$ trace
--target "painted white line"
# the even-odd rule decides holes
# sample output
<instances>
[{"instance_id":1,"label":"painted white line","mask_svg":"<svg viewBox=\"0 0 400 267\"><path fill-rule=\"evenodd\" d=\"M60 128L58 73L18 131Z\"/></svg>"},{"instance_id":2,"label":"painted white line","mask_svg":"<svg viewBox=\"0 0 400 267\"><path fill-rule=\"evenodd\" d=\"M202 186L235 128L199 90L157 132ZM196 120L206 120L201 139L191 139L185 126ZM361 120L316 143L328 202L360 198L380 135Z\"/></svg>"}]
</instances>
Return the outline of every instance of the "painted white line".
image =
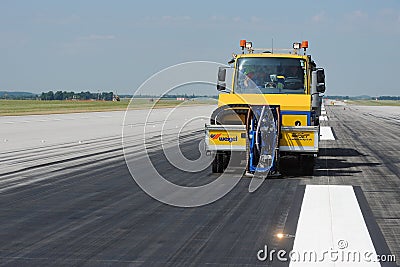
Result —
<instances>
[{"instance_id":1,"label":"painted white line","mask_svg":"<svg viewBox=\"0 0 400 267\"><path fill-rule=\"evenodd\" d=\"M325 110L321 110L321 114L324 115L328 114L327 113Z\"/></svg>"},{"instance_id":2,"label":"painted white line","mask_svg":"<svg viewBox=\"0 0 400 267\"><path fill-rule=\"evenodd\" d=\"M328 117L326 116L319 116L319 120L322 121L328 121Z\"/></svg>"},{"instance_id":3,"label":"painted white line","mask_svg":"<svg viewBox=\"0 0 400 267\"><path fill-rule=\"evenodd\" d=\"M368 256L373 261L376 252L371 239L360 208L352 186L322 185L307 185L304 196L294 241L293 251L303 257L298 261L291 261L290 266L294 267L305 266L380 266L379 262L368 262ZM315 259L309 255L316 255L316 261ZM360 255L360 261L358 261L358 255ZM307 255L304 260L303 255Z\"/></svg>"},{"instance_id":4,"label":"painted white line","mask_svg":"<svg viewBox=\"0 0 400 267\"><path fill-rule=\"evenodd\" d=\"M332 131L332 128L328 126L320 126L320 140L335 140L335 138Z\"/></svg>"}]
</instances>

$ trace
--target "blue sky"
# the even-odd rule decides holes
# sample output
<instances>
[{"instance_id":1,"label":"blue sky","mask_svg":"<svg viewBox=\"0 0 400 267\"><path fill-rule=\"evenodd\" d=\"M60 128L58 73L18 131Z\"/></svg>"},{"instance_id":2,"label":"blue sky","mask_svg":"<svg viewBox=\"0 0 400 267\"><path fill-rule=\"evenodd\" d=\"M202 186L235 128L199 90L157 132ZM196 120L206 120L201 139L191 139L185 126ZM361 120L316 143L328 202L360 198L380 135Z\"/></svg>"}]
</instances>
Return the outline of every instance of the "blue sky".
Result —
<instances>
[{"instance_id":1,"label":"blue sky","mask_svg":"<svg viewBox=\"0 0 400 267\"><path fill-rule=\"evenodd\" d=\"M275 47L290 47L294 41L309 40L310 47L309 52L318 64L326 69L328 95L400 95L398 82L400 59L399 51L400 37L400 0L376 1L366 0L346 1L342 0L334 1L309 0L297 1L195 1L139 1L50 1L38 0L34 1L0 0L0 90L40 92L50 90L102 90L112 90L122 94L131 93L150 76L166 67L179 63L196 60L205 60L226 63L230 58L232 52L239 52L239 39L250 39L256 47L270 47L272 37Z\"/></svg>"}]
</instances>

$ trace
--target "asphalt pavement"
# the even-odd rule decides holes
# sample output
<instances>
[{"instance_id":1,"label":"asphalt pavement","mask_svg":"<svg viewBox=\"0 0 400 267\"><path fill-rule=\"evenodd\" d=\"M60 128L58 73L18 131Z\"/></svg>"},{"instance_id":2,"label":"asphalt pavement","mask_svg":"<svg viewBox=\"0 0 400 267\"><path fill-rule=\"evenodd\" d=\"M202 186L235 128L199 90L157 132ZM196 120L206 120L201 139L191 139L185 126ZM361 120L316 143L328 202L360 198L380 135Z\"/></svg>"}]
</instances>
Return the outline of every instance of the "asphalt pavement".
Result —
<instances>
[{"instance_id":1,"label":"asphalt pavement","mask_svg":"<svg viewBox=\"0 0 400 267\"><path fill-rule=\"evenodd\" d=\"M293 249L294 237L279 239L276 235L282 232L295 235L303 198L308 185L349 185L353 188L376 252L395 255L399 264L400 254L400 159L399 154L400 108L393 107L327 106L327 119L320 123L331 128L336 140L321 141L320 155L317 160L314 176L301 176L294 167L284 178L268 178L255 193L248 193L249 178L243 178L228 194L211 204L194 208L174 207L160 202L147 195L134 181L126 165L121 139L122 126L130 128L129 136L138 136L125 144L132 148L129 160L135 165L142 164L144 151L134 149L139 142L143 142L141 125L145 124L155 130L147 132L151 159L156 169L170 181L184 186L198 186L215 180L218 176L208 168L198 172L185 172L176 168L168 161L160 148L160 137L156 131L164 125L158 113L168 115L172 109L162 109L146 124L146 111L136 110L131 116L137 119L137 124L123 123L124 112L118 112L12 117L0 117L0 219L0 265L7 266L34 265L39 266L111 266L287 266L289 262L260 261L256 254L267 245L270 249ZM199 142L204 137L200 127L205 124L203 116L189 126L192 114L210 115L214 107L210 106L182 107L166 128L172 131L185 123L186 129L180 133L182 153L194 159L199 156ZM345 222L352 218L339 218Z\"/></svg>"}]
</instances>

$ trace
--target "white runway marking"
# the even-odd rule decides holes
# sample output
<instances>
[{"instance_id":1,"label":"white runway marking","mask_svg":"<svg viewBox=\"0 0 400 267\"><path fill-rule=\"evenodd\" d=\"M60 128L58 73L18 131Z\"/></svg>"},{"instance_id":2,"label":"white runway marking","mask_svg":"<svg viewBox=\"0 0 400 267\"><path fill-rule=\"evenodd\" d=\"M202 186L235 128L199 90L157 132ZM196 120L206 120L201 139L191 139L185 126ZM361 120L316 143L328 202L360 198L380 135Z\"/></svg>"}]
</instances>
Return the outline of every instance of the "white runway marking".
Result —
<instances>
[{"instance_id":1,"label":"white runway marking","mask_svg":"<svg viewBox=\"0 0 400 267\"><path fill-rule=\"evenodd\" d=\"M352 186L322 185L307 185L304 196L294 241L293 251L302 255L308 255L305 261L291 261L290 266L357 266L381 266L376 262L367 262L366 255L369 255L370 260L376 259L370 255L377 255ZM316 262L309 256L311 253L317 255ZM357 261L357 256L354 261L352 255L357 255L360 254L361 260ZM331 255L331 251L336 252L337 260Z\"/></svg>"},{"instance_id":2,"label":"white runway marking","mask_svg":"<svg viewBox=\"0 0 400 267\"><path fill-rule=\"evenodd\" d=\"M328 121L328 117L326 116L319 116L319 120L322 121Z\"/></svg>"},{"instance_id":3,"label":"white runway marking","mask_svg":"<svg viewBox=\"0 0 400 267\"><path fill-rule=\"evenodd\" d=\"M320 140L335 140L335 138L332 131L332 128L328 126L320 126Z\"/></svg>"}]
</instances>

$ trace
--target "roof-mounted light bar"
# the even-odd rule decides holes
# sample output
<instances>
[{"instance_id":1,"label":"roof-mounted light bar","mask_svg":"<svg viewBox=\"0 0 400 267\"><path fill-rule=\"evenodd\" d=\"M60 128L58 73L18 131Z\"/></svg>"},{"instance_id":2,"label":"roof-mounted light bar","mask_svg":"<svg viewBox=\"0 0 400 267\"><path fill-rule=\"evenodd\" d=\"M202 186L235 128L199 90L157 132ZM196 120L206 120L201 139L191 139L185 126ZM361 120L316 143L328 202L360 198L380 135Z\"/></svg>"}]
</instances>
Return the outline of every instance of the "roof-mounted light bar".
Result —
<instances>
[{"instance_id":1,"label":"roof-mounted light bar","mask_svg":"<svg viewBox=\"0 0 400 267\"><path fill-rule=\"evenodd\" d=\"M240 40L240 46L244 54L245 51L243 50L247 49L248 53L252 53L255 51L267 51L271 49L267 48L253 48L252 42L249 42L244 39ZM304 49L304 56L305 54L309 44L307 40L303 40L300 44L300 42L294 42L293 45L294 53L297 54L298 54L298 50L303 49ZM277 50L286 51L291 51L291 49L279 49Z\"/></svg>"}]
</instances>

